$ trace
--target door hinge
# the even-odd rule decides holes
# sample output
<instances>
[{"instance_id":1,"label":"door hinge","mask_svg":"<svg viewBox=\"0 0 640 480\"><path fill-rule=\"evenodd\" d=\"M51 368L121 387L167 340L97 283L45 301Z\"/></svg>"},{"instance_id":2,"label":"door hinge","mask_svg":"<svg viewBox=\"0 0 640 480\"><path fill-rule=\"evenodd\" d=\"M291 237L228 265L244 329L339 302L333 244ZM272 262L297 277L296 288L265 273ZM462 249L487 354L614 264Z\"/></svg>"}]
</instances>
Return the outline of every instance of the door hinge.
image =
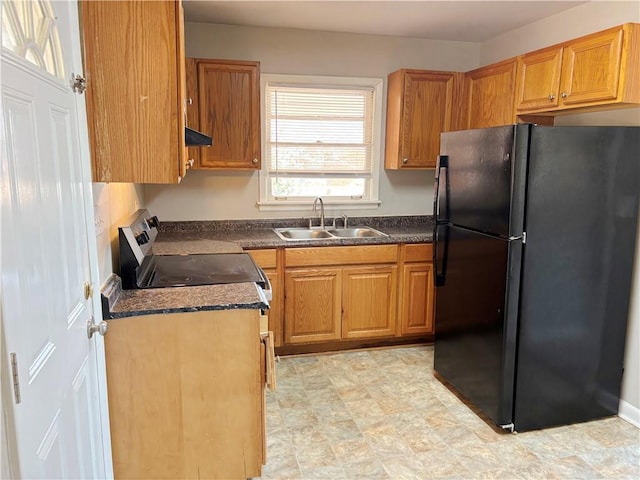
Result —
<instances>
[{"instance_id":1,"label":"door hinge","mask_svg":"<svg viewBox=\"0 0 640 480\"><path fill-rule=\"evenodd\" d=\"M72 89L75 93L82 94L86 91L87 84L86 79L86 78L78 74L72 74L72 78L71 85Z\"/></svg>"},{"instance_id":2,"label":"door hinge","mask_svg":"<svg viewBox=\"0 0 640 480\"><path fill-rule=\"evenodd\" d=\"M15 403L17 404L21 403L20 387L19 382L17 360L17 356L15 352L10 354L11 361L11 365L14 393Z\"/></svg>"}]
</instances>

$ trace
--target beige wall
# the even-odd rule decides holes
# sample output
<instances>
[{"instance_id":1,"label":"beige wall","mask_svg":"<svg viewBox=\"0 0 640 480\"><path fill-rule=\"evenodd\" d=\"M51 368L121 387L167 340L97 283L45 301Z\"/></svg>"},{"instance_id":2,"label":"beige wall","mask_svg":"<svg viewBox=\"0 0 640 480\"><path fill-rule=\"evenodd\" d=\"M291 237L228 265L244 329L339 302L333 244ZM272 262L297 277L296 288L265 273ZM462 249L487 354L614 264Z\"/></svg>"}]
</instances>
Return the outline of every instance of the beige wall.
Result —
<instances>
[{"instance_id":1,"label":"beige wall","mask_svg":"<svg viewBox=\"0 0 640 480\"><path fill-rule=\"evenodd\" d=\"M139 208L145 208L142 196L142 186L125 183L93 183L93 197L99 272L99 282L102 284L112 272L117 271L118 253L118 233L117 228L134 212Z\"/></svg>"},{"instance_id":2,"label":"beige wall","mask_svg":"<svg viewBox=\"0 0 640 480\"><path fill-rule=\"evenodd\" d=\"M552 16L511 31L482 43L480 54L480 65L484 65L591 33L628 22L640 22L640 4L637 0L623 2L609 1L593 1L586 3Z\"/></svg>"},{"instance_id":3,"label":"beige wall","mask_svg":"<svg viewBox=\"0 0 640 480\"><path fill-rule=\"evenodd\" d=\"M481 65L490 63L566 40L628 22L640 22L640 8L637 0L632 2L590 2L502 35L482 44L480 53ZM634 278L631 294L631 304L625 353L624 376L621 396L623 400L620 407L621 415L640 425L640 232L637 239ZM571 115L556 118L555 125L623 125L640 126L640 108L614 111Z\"/></svg>"},{"instance_id":4,"label":"beige wall","mask_svg":"<svg viewBox=\"0 0 640 480\"><path fill-rule=\"evenodd\" d=\"M230 26L195 23L186 23L185 31L187 56L207 58L222 58L261 61L261 73L377 77L384 78L386 99L386 78L389 73L400 68L465 71L476 67L478 63L479 44L473 43L306 31L301 30ZM144 188L145 202L150 211L165 220L187 220L298 217L310 214L305 212L287 212L259 211L255 205L259 197L257 172L247 173L190 171L180 185L172 186L149 185ZM327 210L327 216L344 213L351 215L378 215L431 214L432 207L433 170L413 172L389 172L380 167L380 208L367 210Z\"/></svg>"}]
</instances>

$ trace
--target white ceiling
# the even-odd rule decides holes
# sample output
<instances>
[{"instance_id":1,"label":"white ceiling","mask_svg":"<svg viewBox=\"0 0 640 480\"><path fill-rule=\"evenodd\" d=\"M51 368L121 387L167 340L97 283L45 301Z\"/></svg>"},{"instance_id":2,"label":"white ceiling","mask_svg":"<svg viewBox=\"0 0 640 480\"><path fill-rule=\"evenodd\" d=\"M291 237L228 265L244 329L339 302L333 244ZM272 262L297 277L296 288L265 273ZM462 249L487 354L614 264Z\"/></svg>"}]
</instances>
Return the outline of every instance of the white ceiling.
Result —
<instances>
[{"instance_id":1,"label":"white ceiling","mask_svg":"<svg viewBox=\"0 0 640 480\"><path fill-rule=\"evenodd\" d=\"M515 1L451 0L447 1L425 0L403 1L324 1L300 0L278 1L246 1L184 0L185 20L192 22L271 27L278 27L337 32L342 32L475 42L481 42L524 25L574 7L586 1Z\"/></svg>"}]
</instances>

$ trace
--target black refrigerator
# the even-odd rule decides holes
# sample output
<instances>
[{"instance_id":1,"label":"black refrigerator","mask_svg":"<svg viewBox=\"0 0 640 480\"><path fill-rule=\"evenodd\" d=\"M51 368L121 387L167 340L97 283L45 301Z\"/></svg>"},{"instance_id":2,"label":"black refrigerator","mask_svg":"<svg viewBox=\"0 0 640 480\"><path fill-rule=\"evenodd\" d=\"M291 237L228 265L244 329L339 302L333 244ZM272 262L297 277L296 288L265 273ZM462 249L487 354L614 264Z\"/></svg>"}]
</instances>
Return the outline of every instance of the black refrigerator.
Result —
<instances>
[{"instance_id":1,"label":"black refrigerator","mask_svg":"<svg viewBox=\"0 0 640 480\"><path fill-rule=\"evenodd\" d=\"M443 133L435 183L434 269L436 296L434 370L495 424L505 429L522 431L585 421L617 414L623 369L623 360L637 226L640 184L640 127L549 127L521 124L501 127Z\"/></svg>"}]
</instances>

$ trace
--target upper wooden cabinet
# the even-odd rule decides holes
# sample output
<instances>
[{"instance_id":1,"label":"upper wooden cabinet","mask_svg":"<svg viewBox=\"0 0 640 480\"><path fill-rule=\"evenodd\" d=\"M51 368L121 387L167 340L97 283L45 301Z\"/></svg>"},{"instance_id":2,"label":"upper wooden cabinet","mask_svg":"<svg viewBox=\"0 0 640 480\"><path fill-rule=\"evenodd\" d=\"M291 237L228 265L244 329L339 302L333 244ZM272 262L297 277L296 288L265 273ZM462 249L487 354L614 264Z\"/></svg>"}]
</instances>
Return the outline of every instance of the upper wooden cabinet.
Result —
<instances>
[{"instance_id":1,"label":"upper wooden cabinet","mask_svg":"<svg viewBox=\"0 0 640 480\"><path fill-rule=\"evenodd\" d=\"M191 77L195 74L197 79L187 78L187 84L195 91L191 98L197 103L198 129L213 137L213 147L199 147L199 153L196 157L195 169L259 169L261 165L259 62L200 59L188 59L187 76Z\"/></svg>"},{"instance_id":2,"label":"upper wooden cabinet","mask_svg":"<svg viewBox=\"0 0 640 480\"><path fill-rule=\"evenodd\" d=\"M451 72L440 72L402 69L392 73L388 78L385 161L385 169L414 169L435 168L440 145L440 132L450 131L453 104L454 80L458 74Z\"/></svg>"},{"instance_id":3,"label":"upper wooden cabinet","mask_svg":"<svg viewBox=\"0 0 640 480\"><path fill-rule=\"evenodd\" d=\"M93 180L97 182L178 183L186 172L185 124L184 111L185 88L183 18L181 2L99 1L81 1L81 14L84 69L87 80L86 100L90 144L93 166Z\"/></svg>"},{"instance_id":4,"label":"upper wooden cabinet","mask_svg":"<svg viewBox=\"0 0 640 480\"><path fill-rule=\"evenodd\" d=\"M465 73L463 102L460 107L459 119L456 123L455 129L472 129L504 125L514 123L515 119L514 104L514 90L516 75L516 59L512 58L495 64L490 65Z\"/></svg>"},{"instance_id":5,"label":"upper wooden cabinet","mask_svg":"<svg viewBox=\"0 0 640 480\"><path fill-rule=\"evenodd\" d=\"M640 24L626 24L621 26L586 36L544 49L526 54L518 58L518 68L516 110L520 112L534 113L581 109L586 110L602 109L609 105L629 106L640 103Z\"/></svg>"}]
</instances>

